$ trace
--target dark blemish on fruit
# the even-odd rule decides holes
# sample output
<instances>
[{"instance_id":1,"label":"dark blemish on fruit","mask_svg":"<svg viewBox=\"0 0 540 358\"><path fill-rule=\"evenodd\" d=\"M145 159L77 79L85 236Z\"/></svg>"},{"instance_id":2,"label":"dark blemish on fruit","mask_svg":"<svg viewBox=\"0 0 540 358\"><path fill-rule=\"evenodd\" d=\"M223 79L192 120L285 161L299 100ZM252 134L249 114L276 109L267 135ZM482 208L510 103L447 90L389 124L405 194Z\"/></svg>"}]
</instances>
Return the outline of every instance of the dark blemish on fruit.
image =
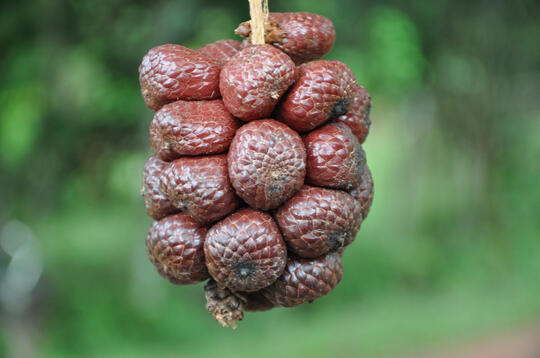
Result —
<instances>
[{"instance_id":1,"label":"dark blemish on fruit","mask_svg":"<svg viewBox=\"0 0 540 358\"><path fill-rule=\"evenodd\" d=\"M349 232L345 230L341 230L341 231L336 232L329 235L327 239L328 243L328 247L330 248L330 251L334 251L338 249L343 246L345 242L346 242L349 235Z\"/></svg>"},{"instance_id":2,"label":"dark blemish on fruit","mask_svg":"<svg viewBox=\"0 0 540 358\"><path fill-rule=\"evenodd\" d=\"M330 119L338 117L347 113L348 107L351 101L350 99L339 99L334 105L332 108L328 117L328 119Z\"/></svg>"},{"instance_id":3,"label":"dark blemish on fruit","mask_svg":"<svg viewBox=\"0 0 540 358\"><path fill-rule=\"evenodd\" d=\"M249 261L244 261L237 263L233 268L233 269L237 276L238 276L243 279L247 278L253 274L255 273L256 269L255 265Z\"/></svg>"}]
</instances>

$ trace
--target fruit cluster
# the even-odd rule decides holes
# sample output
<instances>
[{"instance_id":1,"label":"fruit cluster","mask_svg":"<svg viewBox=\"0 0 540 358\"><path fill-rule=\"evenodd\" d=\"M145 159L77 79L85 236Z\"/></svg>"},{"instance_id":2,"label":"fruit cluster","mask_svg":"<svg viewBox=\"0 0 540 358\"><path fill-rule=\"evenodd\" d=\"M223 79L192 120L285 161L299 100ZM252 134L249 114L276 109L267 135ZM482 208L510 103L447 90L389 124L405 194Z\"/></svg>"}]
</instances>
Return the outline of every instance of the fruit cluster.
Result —
<instances>
[{"instance_id":1,"label":"fruit cluster","mask_svg":"<svg viewBox=\"0 0 540 358\"><path fill-rule=\"evenodd\" d=\"M208 309L221 324L233 326L243 315L243 310L256 311L282 306L289 307L312 301L329 293L341 280L343 271L341 256L345 247L351 244L368 213L373 197L373 182L361 144L365 141L369 128L370 94L358 84L351 70L340 61L317 60L332 48L335 38L334 26L328 18L316 14L300 13L270 13L265 28L265 44L250 44L250 22L242 23L236 31L245 41L221 40L195 50L171 44L155 47L146 54L139 69L141 89L146 105L156 112L150 126L150 145L155 154L145 163L142 193L148 213L154 220L146 240L149 258L161 275L174 284L189 284L209 280L205 287Z\"/></svg>"}]
</instances>

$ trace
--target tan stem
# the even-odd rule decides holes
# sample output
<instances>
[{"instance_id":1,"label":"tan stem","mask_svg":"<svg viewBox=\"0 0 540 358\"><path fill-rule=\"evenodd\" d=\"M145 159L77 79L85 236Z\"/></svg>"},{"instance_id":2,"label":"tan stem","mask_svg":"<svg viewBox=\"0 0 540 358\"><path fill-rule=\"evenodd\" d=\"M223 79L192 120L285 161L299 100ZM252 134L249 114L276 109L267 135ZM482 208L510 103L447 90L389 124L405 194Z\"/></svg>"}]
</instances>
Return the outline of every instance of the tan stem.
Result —
<instances>
[{"instance_id":1,"label":"tan stem","mask_svg":"<svg viewBox=\"0 0 540 358\"><path fill-rule=\"evenodd\" d=\"M251 44L265 44L265 23L268 17L268 0L249 0L250 9L251 25Z\"/></svg>"}]
</instances>

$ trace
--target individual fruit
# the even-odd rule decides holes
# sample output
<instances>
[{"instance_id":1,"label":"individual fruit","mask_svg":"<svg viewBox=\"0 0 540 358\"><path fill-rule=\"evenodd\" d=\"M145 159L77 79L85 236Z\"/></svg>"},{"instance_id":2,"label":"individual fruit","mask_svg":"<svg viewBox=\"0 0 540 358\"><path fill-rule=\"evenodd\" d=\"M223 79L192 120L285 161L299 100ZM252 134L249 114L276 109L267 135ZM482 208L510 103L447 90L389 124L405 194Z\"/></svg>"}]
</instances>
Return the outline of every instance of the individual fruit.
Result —
<instances>
[{"instance_id":1,"label":"individual fruit","mask_svg":"<svg viewBox=\"0 0 540 358\"><path fill-rule=\"evenodd\" d=\"M366 161L365 153L357 139L346 125L339 123L331 123L311 132L305 136L304 141L307 153L307 171L306 182L313 185L348 190L352 189L360 184Z\"/></svg>"},{"instance_id":2,"label":"individual fruit","mask_svg":"<svg viewBox=\"0 0 540 358\"><path fill-rule=\"evenodd\" d=\"M203 244L206 233L206 229L198 224L195 220L183 213L179 213L164 218L159 221L154 221L148 233L146 241L148 256L156 268L159 274L175 284L188 284L200 282L210 277L205 264Z\"/></svg>"},{"instance_id":3,"label":"individual fruit","mask_svg":"<svg viewBox=\"0 0 540 358\"><path fill-rule=\"evenodd\" d=\"M223 40L219 40L206 45L195 51L206 56L214 60L218 65L223 66L233 56L241 49L241 42L235 40L229 39L225 39Z\"/></svg>"},{"instance_id":4,"label":"individual fruit","mask_svg":"<svg viewBox=\"0 0 540 358\"><path fill-rule=\"evenodd\" d=\"M270 13L268 17L268 22L265 27L265 42L271 44L287 54L297 63L301 63L320 58L330 51L335 41L335 31L334 26L331 20L323 16L306 12L293 12L279 13ZM251 33L251 26L249 21L240 24L235 33L244 37L248 40Z\"/></svg>"},{"instance_id":5,"label":"individual fruit","mask_svg":"<svg viewBox=\"0 0 540 358\"><path fill-rule=\"evenodd\" d=\"M254 292L271 284L281 275L285 266L287 257L286 247L278 228L271 216L265 213L251 209L244 209L233 214L213 226L208 232L204 246L206 258L206 264L211 275L221 287L226 287L234 291Z\"/></svg>"},{"instance_id":6,"label":"individual fruit","mask_svg":"<svg viewBox=\"0 0 540 358\"><path fill-rule=\"evenodd\" d=\"M294 82L296 70L293 61L285 54L271 45L254 45L242 50L232 57L224 66L221 73L219 85L224 104L235 117L248 121L269 116L272 112L279 99Z\"/></svg>"},{"instance_id":7,"label":"individual fruit","mask_svg":"<svg viewBox=\"0 0 540 358\"><path fill-rule=\"evenodd\" d=\"M156 110L167 103L181 99L186 100L212 99L219 97L219 82L220 66L213 60L193 50L179 45L167 44L151 49L143 58L142 63L139 68L139 78L143 97L148 108Z\"/></svg>"},{"instance_id":8,"label":"individual fruit","mask_svg":"<svg viewBox=\"0 0 540 358\"><path fill-rule=\"evenodd\" d=\"M208 223L218 220L230 213L238 207L239 201L232 188L227 173L227 161L225 155L214 155L216 156L184 157L173 161L164 171L160 187L174 206L202 223Z\"/></svg>"},{"instance_id":9,"label":"individual fruit","mask_svg":"<svg viewBox=\"0 0 540 358\"><path fill-rule=\"evenodd\" d=\"M142 196L143 196L147 212L150 216L156 220L158 220L178 210L174 207L160 188L160 179L163 174L163 170L168 166L167 162L161 160L155 156L153 156L148 159L144 166L143 173L143 184L141 192Z\"/></svg>"},{"instance_id":10,"label":"individual fruit","mask_svg":"<svg viewBox=\"0 0 540 358\"><path fill-rule=\"evenodd\" d=\"M374 186L371 171L366 165L365 167L360 185L351 191L350 194L357 200L360 205L363 218L364 219L367 217L373 201L374 191Z\"/></svg>"},{"instance_id":11,"label":"individual fruit","mask_svg":"<svg viewBox=\"0 0 540 358\"><path fill-rule=\"evenodd\" d=\"M227 150L234 135L239 126L238 122L225 108L222 101L218 99L205 101L177 101L163 106L155 115L151 125L150 142L151 148L163 157L169 158L184 155L199 155L220 153Z\"/></svg>"},{"instance_id":12,"label":"individual fruit","mask_svg":"<svg viewBox=\"0 0 540 358\"><path fill-rule=\"evenodd\" d=\"M316 187L304 186L302 190L278 209L275 214L275 218L290 249L299 256L306 258L314 258L338 249L349 244L354 240L362 221L360 204L350 195L342 191Z\"/></svg>"},{"instance_id":13,"label":"individual fruit","mask_svg":"<svg viewBox=\"0 0 540 358\"><path fill-rule=\"evenodd\" d=\"M276 282L269 287L264 289L263 293L268 300L276 305L286 307L291 307L299 305L305 302L312 302L317 299L324 296L334 289L341 280L343 273L343 268L341 259L338 253L331 253L314 259L307 259L290 256L283 274Z\"/></svg>"},{"instance_id":14,"label":"individual fruit","mask_svg":"<svg viewBox=\"0 0 540 358\"><path fill-rule=\"evenodd\" d=\"M299 67L298 79L283 99L277 111L277 118L299 132L307 132L317 127L327 121L336 118L347 113L357 85L355 77L349 67L339 61L320 60L307 63Z\"/></svg>"},{"instance_id":15,"label":"individual fruit","mask_svg":"<svg viewBox=\"0 0 540 358\"><path fill-rule=\"evenodd\" d=\"M271 119L265 119L251 122L241 127L233 138L228 155L229 175L232 184L239 196L253 208L267 210L275 208L294 195L302 186L304 181L306 164L306 152L300 136L284 124Z\"/></svg>"},{"instance_id":16,"label":"individual fruit","mask_svg":"<svg viewBox=\"0 0 540 358\"><path fill-rule=\"evenodd\" d=\"M364 142L368 134L371 123L369 117L371 106L371 97L364 87L357 85L353 93L352 98L346 113L341 115L335 119L336 122L340 122L348 126L357 138L360 144Z\"/></svg>"}]
</instances>

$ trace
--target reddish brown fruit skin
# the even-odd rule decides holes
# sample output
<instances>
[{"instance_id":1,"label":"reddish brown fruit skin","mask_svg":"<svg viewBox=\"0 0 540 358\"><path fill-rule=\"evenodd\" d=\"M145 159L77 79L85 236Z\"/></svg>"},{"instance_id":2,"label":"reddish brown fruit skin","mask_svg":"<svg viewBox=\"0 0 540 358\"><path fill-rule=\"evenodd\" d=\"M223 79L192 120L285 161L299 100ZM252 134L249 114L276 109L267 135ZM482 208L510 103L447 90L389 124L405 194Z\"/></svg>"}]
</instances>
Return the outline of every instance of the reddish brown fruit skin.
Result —
<instances>
[{"instance_id":1,"label":"reddish brown fruit skin","mask_svg":"<svg viewBox=\"0 0 540 358\"><path fill-rule=\"evenodd\" d=\"M249 312L266 311L271 309L275 307L275 305L262 294L260 290L256 292L243 294L246 300L244 304L244 309Z\"/></svg>"},{"instance_id":2,"label":"reddish brown fruit skin","mask_svg":"<svg viewBox=\"0 0 540 358\"><path fill-rule=\"evenodd\" d=\"M374 193L374 186L372 176L370 169L366 166L362 175L362 180L359 186L351 191L350 194L357 200L361 207L361 211L363 219L367 217L373 201Z\"/></svg>"},{"instance_id":3,"label":"reddish brown fruit skin","mask_svg":"<svg viewBox=\"0 0 540 358\"><path fill-rule=\"evenodd\" d=\"M239 126L239 122L227 111L221 100L212 100L208 101L177 101L166 105L156 112L150 128L150 147L163 158L180 157L180 155L200 155L221 153L227 150L234 135Z\"/></svg>"},{"instance_id":4,"label":"reddish brown fruit skin","mask_svg":"<svg viewBox=\"0 0 540 358\"><path fill-rule=\"evenodd\" d=\"M240 202L231 185L227 173L227 163L225 155L214 155L216 156L186 157L171 162L164 172L160 187L172 204L201 223L208 223L219 220L236 209Z\"/></svg>"},{"instance_id":5,"label":"reddish brown fruit skin","mask_svg":"<svg viewBox=\"0 0 540 358\"><path fill-rule=\"evenodd\" d=\"M222 39L224 40L219 40L206 45L195 51L206 56L214 60L220 66L222 66L241 49L241 42L235 40L229 39Z\"/></svg>"},{"instance_id":6,"label":"reddish brown fruit skin","mask_svg":"<svg viewBox=\"0 0 540 358\"><path fill-rule=\"evenodd\" d=\"M304 138L304 142L307 153L307 166L306 183L318 186L322 186L339 189L350 190L361 183L362 177L366 162L366 158L365 153L357 139L348 127L341 123L331 123L311 132Z\"/></svg>"},{"instance_id":7,"label":"reddish brown fruit skin","mask_svg":"<svg viewBox=\"0 0 540 358\"><path fill-rule=\"evenodd\" d=\"M310 62L299 67L299 74L296 83L284 97L277 111L277 118L299 132L307 132L319 126L328 120L338 117L346 113L354 94L357 85L355 77L351 70L346 65L339 61L330 61L323 60Z\"/></svg>"},{"instance_id":8,"label":"reddish brown fruit skin","mask_svg":"<svg viewBox=\"0 0 540 358\"><path fill-rule=\"evenodd\" d=\"M220 90L225 106L235 117L248 121L269 116L272 112L279 99L292 84L295 78L296 68L292 60L282 52L269 45L258 45L246 48L237 53L223 68L220 77Z\"/></svg>"},{"instance_id":9,"label":"reddish brown fruit skin","mask_svg":"<svg viewBox=\"0 0 540 358\"><path fill-rule=\"evenodd\" d=\"M265 213L251 209L245 209L231 215L212 227L207 234L204 247L206 259L206 264L211 275L220 286L226 287L234 291L255 292L273 283L282 273L286 263L287 255L286 247L278 228L271 216Z\"/></svg>"},{"instance_id":10,"label":"reddish brown fruit skin","mask_svg":"<svg viewBox=\"0 0 540 358\"><path fill-rule=\"evenodd\" d=\"M206 229L202 227L194 220L185 214L179 213L154 222L149 230L146 241L148 255L150 260L156 268L159 274L174 284L188 284L200 282L209 278L209 274L205 265L204 250L204 240L206 233Z\"/></svg>"},{"instance_id":11,"label":"reddish brown fruit skin","mask_svg":"<svg viewBox=\"0 0 540 358\"><path fill-rule=\"evenodd\" d=\"M263 290L263 294L272 302L276 305L286 307L291 307L299 305L305 302L311 302L326 295L336 287L341 280L343 272L343 268L341 259L338 253L331 253L314 259L306 259L294 257L289 258L283 274L274 284Z\"/></svg>"},{"instance_id":12,"label":"reddish brown fruit skin","mask_svg":"<svg viewBox=\"0 0 540 358\"><path fill-rule=\"evenodd\" d=\"M158 220L178 210L172 205L163 192L160 187L160 178L168 164L167 162L161 160L155 156L153 156L148 159L144 166L143 173L143 184L141 194L143 196L147 213L156 220Z\"/></svg>"},{"instance_id":13,"label":"reddish brown fruit skin","mask_svg":"<svg viewBox=\"0 0 540 358\"><path fill-rule=\"evenodd\" d=\"M306 12L292 12L288 13L270 13L268 17L269 23L266 27L266 35L265 42L271 44L287 54L298 64L320 58L330 51L335 41L335 31L334 26L331 20L323 16ZM251 30L249 22L243 22L237 29L235 33L247 38L251 35Z\"/></svg>"},{"instance_id":14,"label":"reddish brown fruit skin","mask_svg":"<svg viewBox=\"0 0 540 358\"><path fill-rule=\"evenodd\" d=\"M139 79L143 97L148 108L157 110L167 103L178 100L196 100L217 98L219 94L219 82L220 66L209 58L195 51L179 45L166 44L151 49L144 57L139 68Z\"/></svg>"},{"instance_id":15,"label":"reddish brown fruit skin","mask_svg":"<svg viewBox=\"0 0 540 358\"><path fill-rule=\"evenodd\" d=\"M314 258L336 250L351 243L354 239L360 227L362 220L360 205L352 196L342 191L308 186L304 186L299 193L278 209L274 216L290 249L298 255L305 258Z\"/></svg>"},{"instance_id":16,"label":"reddish brown fruit skin","mask_svg":"<svg viewBox=\"0 0 540 358\"><path fill-rule=\"evenodd\" d=\"M371 108L371 97L364 87L358 85L353 94L351 103L349 105L346 113L336 118L335 122L340 122L348 126L357 138L360 144L364 142L368 134L371 123L369 116Z\"/></svg>"},{"instance_id":17,"label":"reddish brown fruit skin","mask_svg":"<svg viewBox=\"0 0 540 358\"><path fill-rule=\"evenodd\" d=\"M237 193L247 204L254 208L265 210L276 208L296 193L303 185L305 173L306 152L300 136L284 124L271 119L266 119L248 123L240 128L233 139L228 155L229 175L231 182Z\"/></svg>"}]
</instances>

